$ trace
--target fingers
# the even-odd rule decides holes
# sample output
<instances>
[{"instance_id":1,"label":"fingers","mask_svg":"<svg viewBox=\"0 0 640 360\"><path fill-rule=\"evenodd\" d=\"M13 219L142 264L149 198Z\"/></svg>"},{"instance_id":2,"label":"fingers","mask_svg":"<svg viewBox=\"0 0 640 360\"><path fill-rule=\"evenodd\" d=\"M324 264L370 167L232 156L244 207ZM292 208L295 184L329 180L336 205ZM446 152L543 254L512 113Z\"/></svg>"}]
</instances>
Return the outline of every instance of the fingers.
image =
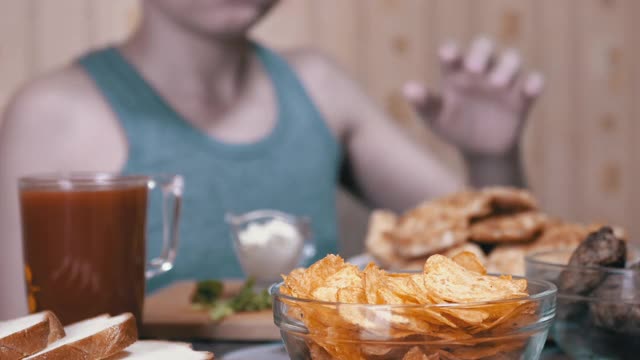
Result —
<instances>
[{"instance_id":1,"label":"fingers","mask_svg":"<svg viewBox=\"0 0 640 360\"><path fill-rule=\"evenodd\" d=\"M481 37L474 41L464 61L465 70L473 74L481 74L488 70L494 50L494 45L492 41L485 37Z\"/></svg>"},{"instance_id":2,"label":"fingers","mask_svg":"<svg viewBox=\"0 0 640 360\"><path fill-rule=\"evenodd\" d=\"M536 98L541 94L544 87L544 78L542 74L538 72L534 72L528 75L524 83L522 91L524 96L527 98Z\"/></svg>"},{"instance_id":3,"label":"fingers","mask_svg":"<svg viewBox=\"0 0 640 360\"><path fill-rule=\"evenodd\" d=\"M420 115L428 121L431 121L435 119L439 113L442 107L442 101L439 95L431 91L430 91L421 84L416 82L407 82L403 88L403 93L405 97L415 108Z\"/></svg>"},{"instance_id":4,"label":"fingers","mask_svg":"<svg viewBox=\"0 0 640 360\"><path fill-rule=\"evenodd\" d=\"M447 74L456 72L456 71L460 70L462 63L462 58L461 53L459 47L454 42L449 42L440 47L439 52L440 63L442 68L443 73Z\"/></svg>"},{"instance_id":5,"label":"fingers","mask_svg":"<svg viewBox=\"0 0 640 360\"><path fill-rule=\"evenodd\" d=\"M489 84L495 87L502 88L513 84L520 70L522 62L519 53L512 49L508 49L500 58L500 59L489 75Z\"/></svg>"},{"instance_id":6,"label":"fingers","mask_svg":"<svg viewBox=\"0 0 640 360\"><path fill-rule=\"evenodd\" d=\"M544 78L542 74L538 72L534 72L530 74L523 80L519 90L523 98L525 110L526 112L532 106L535 101L540 95L544 88Z\"/></svg>"}]
</instances>

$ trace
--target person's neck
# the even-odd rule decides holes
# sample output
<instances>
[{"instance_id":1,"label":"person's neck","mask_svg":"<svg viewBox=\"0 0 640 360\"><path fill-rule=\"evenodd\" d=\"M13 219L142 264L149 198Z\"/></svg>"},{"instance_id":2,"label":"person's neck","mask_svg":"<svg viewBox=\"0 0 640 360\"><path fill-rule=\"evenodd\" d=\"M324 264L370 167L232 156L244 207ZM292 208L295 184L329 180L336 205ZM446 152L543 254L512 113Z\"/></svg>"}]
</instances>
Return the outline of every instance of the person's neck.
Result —
<instances>
[{"instance_id":1,"label":"person's neck","mask_svg":"<svg viewBox=\"0 0 640 360\"><path fill-rule=\"evenodd\" d=\"M252 44L248 38L226 39L217 39L196 34L166 20L159 21L145 18L137 30L120 48L124 56L139 68L142 73L165 92L169 92L173 95L200 98L210 103L218 103L223 106L233 100L242 89L247 78L251 62Z\"/></svg>"}]
</instances>

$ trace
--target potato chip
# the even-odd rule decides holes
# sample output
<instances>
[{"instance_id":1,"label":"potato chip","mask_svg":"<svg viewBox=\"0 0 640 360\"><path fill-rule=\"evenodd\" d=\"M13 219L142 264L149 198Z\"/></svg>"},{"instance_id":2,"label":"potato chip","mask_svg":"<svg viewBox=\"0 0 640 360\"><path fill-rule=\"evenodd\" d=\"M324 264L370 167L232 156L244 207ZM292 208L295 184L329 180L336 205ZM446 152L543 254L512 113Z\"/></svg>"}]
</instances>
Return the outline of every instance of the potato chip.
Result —
<instances>
[{"instance_id":1,"label":"potato chip","mask_svg":"<svg viewBox=\"0 0 640 360\"><path fill-rule=\"evenodd\" d=\"M487 271L483 264L481 263L476 255L470 252L464 251L452 257L452 260L461 266L470 271L482 274L482 275L486 275Z\"/></svg>"},{"instance_id":2,"label":"potato chip","mask_svg":"<svg viewBox=\"0 0 640 360\"><path fill-rule=\"evenodd\" d=\"M413 347L406 353L402 359L403 360L431 360L432 358L427 357L421 350L419 347Z\"/></svg>"},{"instance_id":3,"label":"potato chip","mask_svg":"<svg viewBox=\"0 0 640 360\"><path fill-rule=\"evenodd\" d=\"M341 288L350 287L363 287L363 282L362 277L360 271L356 266L349 264L344 264L346 265L332 275L326 278L324 282L324 286L333 286Z\"/></svg>"},{"instance_id":4,"label":"potato chip","mask_svg":"<svg viewBox=\"0 0 640 360\"><path fill-rule=\"evenodd\" d=\"M364 356L378 358L380 357L385 358L389 358L390 353L394 351L395 347L391 345L377 344L364 343L359 346Z\"/></svg>"},{"instance_id":5,"label":"potato chip","mask_svg":"<svg viewBox=\"0 0 640 360\"><path fill-rule=\"evenodd\" d=\"M447 258L441 255L434 255L429 258L425 264L425 285L426 289L445 301L459 303L469 303L510 299L526 296L529 294L522 290L522 285L520 281L504 279L483 275L469 271Z\"/></svg>"},{"instance_id":6,"label":"potato chip","mask_svg":"<svg viewBox=\"0 0 640 360\"><path fill-rule=\"evenodd\" d=\"M490 316L490 314L484 311L477 309L464 309L446 308L442 308L441 311L442 313L450 315L453 317L462 321L468 325L476 325L484 323Z\"/></svg>"},{"instance_id":7,"label":"potato chip","mask_svg":"<svg viewBox=\"0 0 640 360\"><path fill-rule=\"evenodd\" d=\"M340 285L343 281L351 286L358 281L352 276L359 273L357 267L351 264L347 264L340 256L334 255L329 255L312 265L307 269L297 269L293 271L288 275L283 277L284 281L284 285L281 290L283 294L305 299L314 299L312 292L319 287L327 287L327 282L332 281Z\"/></svg>"},{"instance_id":8,"label":"potato chip","mask_svg":"<svg viewBox=\"0 0 640 360\"><path fill-rule=\"evenodd\" d=\"M338 297L337 295L339 288L335 287L326 287L322 286L324 287L319 287L315 289L311 293L311 297L316 300L330 302L338 302Z\"/></svg>"},{"instance_id":9,"label":"potato chip","mask_svg":"<svg viewBox=\"0 0 640 360\"><path fill-rule=\"evenodd\" d=\"M311 359L314 360L331 360L333 359L329 353L321 346L313 342L311 342L308 346Z\"/></svg>"},{"instance_id":10,"label":"potato chip","mask_svg":"<svg viewBox=\"0 0 640 360\"><path fill-rule=\"evenodd\" d=\"M460 253L464 252L468 252L473 253L481 264L486 265L487 261L486 255L480 246L474 243L468 242L449 249L445 251L441 254L450 258L454 257ZM426 258L422 260L422 266L426 260Z\"/></svg>"}]
</instances>

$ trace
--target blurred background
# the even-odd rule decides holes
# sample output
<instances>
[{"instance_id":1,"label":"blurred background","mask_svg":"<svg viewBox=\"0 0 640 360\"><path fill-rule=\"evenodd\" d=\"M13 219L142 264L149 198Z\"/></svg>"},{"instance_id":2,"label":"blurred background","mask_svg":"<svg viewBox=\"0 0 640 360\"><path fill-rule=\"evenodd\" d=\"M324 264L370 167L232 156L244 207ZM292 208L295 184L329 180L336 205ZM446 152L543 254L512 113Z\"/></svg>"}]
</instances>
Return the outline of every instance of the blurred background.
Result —
<instances>
[{"instance_id":1,"label":"blurred background","mask_svg":"<svg viewBox=\"0 0 640 360\"><path fill-rule=\"evenodd\" d=\"M633 187L640 182L640 142L634 137L640 134L637 118L640 114L640 49L635 38L640 32L640 2L632 0L282 0L280 6L255 30L255 37L278 49L293 47L312 47L327 53L352 74L372 96L425 146L434 148L454 168L462 171L457 155L417 123L400 93L400 87L406 80L418 79L438 88L437 48L443 42L451 40L466 44L478 34L487 34L503 47L515 46L522 51L526 67L541 70L547 81L546 92L535 109L527 131L524 151L529 182L545 209L553 214L580 221L605 221L625 226L635 239L640 238L640 222L633 221L640 210L640 193ZM24 82L37 75L64 64L85 51L124 38L136 25L139 16L137 0L0 0L0 111L12 93ZM344 252L348 255L359 251L367 219L367 211L350 198L340 195L342 239L351 239Z\"/></svg>"}]
</instances>

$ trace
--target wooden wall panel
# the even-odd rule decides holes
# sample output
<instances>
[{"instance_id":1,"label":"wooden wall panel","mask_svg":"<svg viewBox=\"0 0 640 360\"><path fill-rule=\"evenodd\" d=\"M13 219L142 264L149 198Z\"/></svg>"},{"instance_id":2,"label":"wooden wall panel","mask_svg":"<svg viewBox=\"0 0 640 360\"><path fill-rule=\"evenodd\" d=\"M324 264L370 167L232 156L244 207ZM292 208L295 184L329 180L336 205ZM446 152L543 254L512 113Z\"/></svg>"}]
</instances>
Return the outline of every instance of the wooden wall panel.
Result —
<instances>
[{"instance_id":1,"label":"wooden wall panel","mask_svg":"<svg viewBox=\"0 0 640 360\"><path fill-rule=\"evenodd\" d=\"M426 57L427 51L430 44L430 34L426 25L425 16L430 13L427 6L429 2L422 0L392 1L385 0L362 1L363 29L362 33L363 53L362 65L366 72L366 85L371 95L382 104L400 121L405 123L410 121L410 114L403 109L400 89L405 82L411 80L424 81L426 77L426 70L433 60Z\"/></svg>"},{"instance_id":2,"label":"wooden wall panel","mask_svg":"<svg viewBox=\"0 0 640 360\"><path fill-rule=\"evenodd\" d=\"M32 15L32 44L34 51L34 75L68 63L72 58L85 51L91 44L90 27L94 25L91 21L90 2L83 0L63 0L59 1L39 0L33 0Z\"/></svg>"},{"instance_id":3,"label":"wooden wall panel","mask_svg":"<svg viewBox=\"0 0 640 360\"><path fill-rule=\"evenodd\" d=\"M0 112L1 114L5 103L19 86L23 82L28 79L32 66L33 49L31 39L31 11L32 5L30 0L21 1L5 0L0 0Z\"/></svg>"},{"instance_id":4,"label":"wooden wall panel","mask_svg":"<svg viewBox=\"0 0 640 360\"><path fill-rule=\"evenodd\" d=\"M310 17L311 19L310 1L292 0L281 0L278 6L255 28L253 32L256 39L263 41L271 46L280 49L303 46L311 43L312 36Z\"/></svg>"},{"instance_id":5,"label":"wooden wall panel","mask_svg":"<svg viewBox=\"0 0 640 360\"><path fill-rule=\"evenodd\" d=\"M573 102L574 98L576 73L574 64L575 58L574 50L575 36L574 24L576 20L575 12L569 1L541 0L535 13L538 20L536 27L538 34L534 40L537 53L537 67L544 70L546 86L544 95L537 106L534 121L542 129L535 141L536 150L542 153L542 161L538 170L540 174L531 174L534 179L534 184L544 207L554 214L566 217L576 217L578 193L575 184L577 180L577 139L575 127L580 126L580 119L577 118Z\"/></svg>"},{"instance_id":6,"label":"wooden wall panel","mask_svg":"<svg viewBox=\"0 0 640 360\"><path fill-rule=\"evenodd\" d=\"M107 1L90 1L90 18L93 23L90 27L91 42L92 46L97 47L117 41L124 40L129 33L134 29L138 22L140 17L139 4L139 0L111 0Z\"/></svg>"},{"instance_id":7,"label":"wooden wall panel","mask_svg":"<svg viewBox=\"0 0 640 360\"><path fill-rule=\"evenodd\" d=\"M330 54L334 60L356 79L362 83L365 79L364 69L360 65L364 58L362 51L363 44L360 40L363 35L361 13L362 2L338 0L309 1L310 20L311 36L310 44L305 44L307 47L311 45L326 54Z\"/></svg>"},{"instance_id":8,"label":"wooden wall panel","mask_svg":"<svg viewBox=\"0 0 640 360\"><path fill-rule=\"evenodd\" d=\"M575 82L577 86L576 93L578 97L576 117L581 121L575 128L579 136L578 149L578 172L580 181L576 181L579 193L577 205L577 216L584 219L600 219L607 221L622 222L627 225L631 225L633 220L626 210L626 202L630 201L633 191L630 175L634 155L629 151L631 145L627 134L632 131L631 116L632 87L631 80L631 49L625 41L625 17L632 0L606 1L586 0L576 9L578 17L577 32L590 35L577 38L576 61L578 72Z\"/></svg>"}]
</instances>

